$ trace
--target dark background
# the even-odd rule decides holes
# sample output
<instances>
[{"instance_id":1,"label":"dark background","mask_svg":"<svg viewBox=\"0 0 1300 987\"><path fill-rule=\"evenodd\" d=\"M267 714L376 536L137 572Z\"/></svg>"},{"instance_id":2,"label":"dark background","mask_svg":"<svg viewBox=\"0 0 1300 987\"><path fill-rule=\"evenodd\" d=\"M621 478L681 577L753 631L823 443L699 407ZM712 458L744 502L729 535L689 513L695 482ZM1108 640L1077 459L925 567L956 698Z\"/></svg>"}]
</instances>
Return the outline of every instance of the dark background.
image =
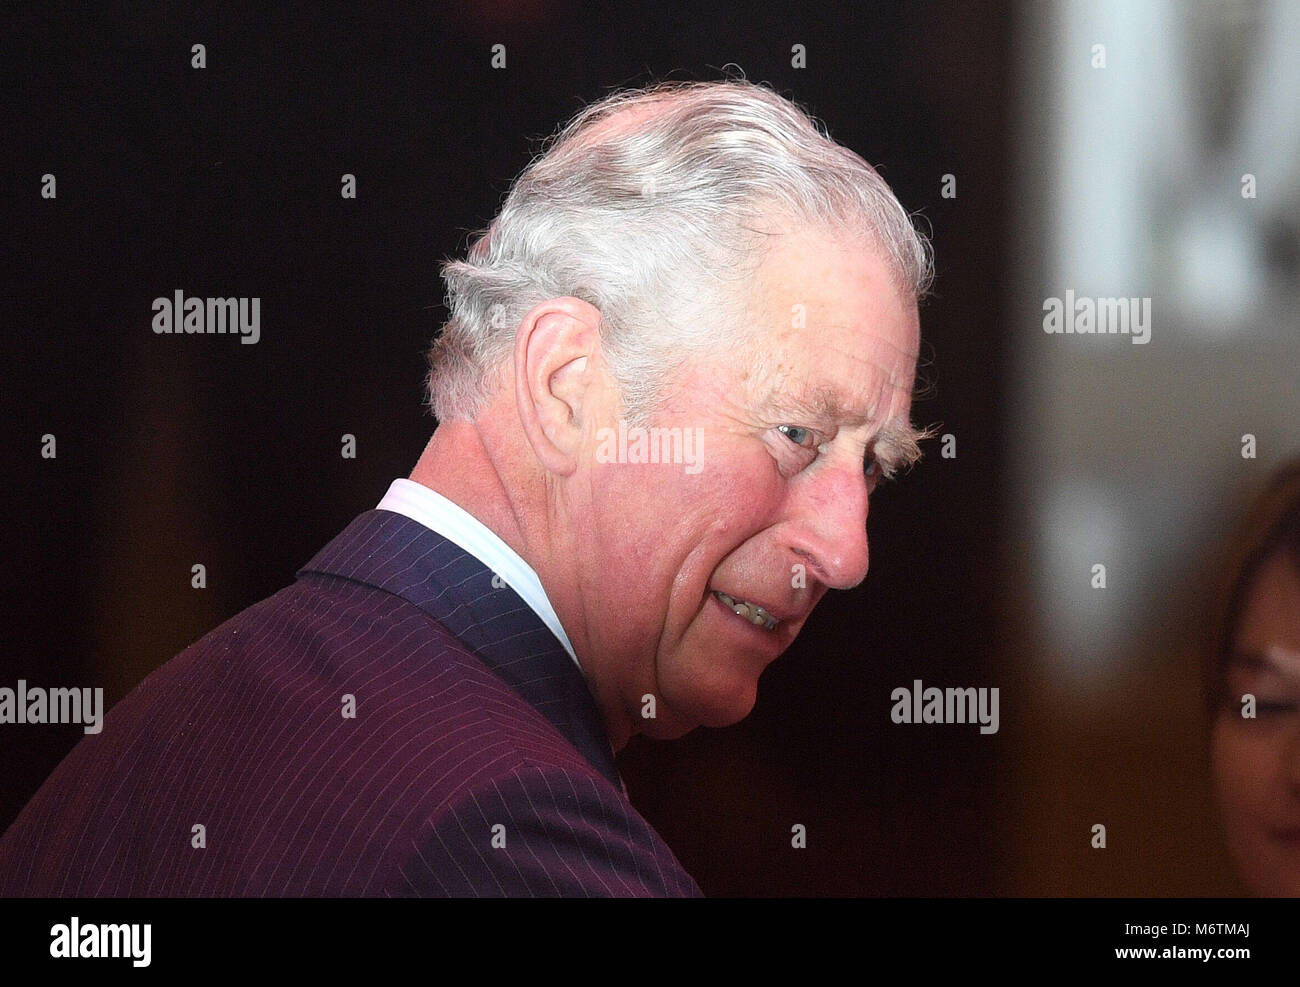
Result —
<instances>
[{"instance_id":1,"label":"dark background","mask_svg":"<svg viewBox=\"0 0 1300 987\"><path fill-rule=\"evenodd\" d=\"M294 571L412 467L436 423L423 406L424 353L445 316L437 266L488 221L536 143L583 105L618 87L742 72L809 107L840 141L874 164L934 238L939 280L922 313L924 394L913 420L960 436L960 457L945 461L932 440L922 465L872 499L870 576L857 590L829 595L792 649L764 674L757 708L744 723L666 743L634 741L619 760L633 799L709 894L995 894L1009 892L1006 764L1017 708L998 663L995 596L1002 568L998 437L1003 381L1010 13L993 3L879 3L833 7L659 3L651 10L541 0L512 4L455 4L436 12L279 3L274 11L203 4L7 4L0 71L10 160L4 167L5 470L0 685L104 686L109 707L149 672L226 619L292 581ZM908 729L889 722L890 690L918 678L941 685L1002 685L1002 733L982 737L975 728ZM0 726L0 829L4 829L82 734L81 726ZM261 342L245 346L232 336L156 336L151 329L153 297L186 295L261 297ZM960 198L940 198L943 174L958 175ZM357 175L358 199L340 198L341 174ZM39 197L42 174L57 176L58 199ZM42 434L57 436L57 460L40 458ZM190 588L190 566L204 563L208 588ZM342 434L357 436L357 459L340 458ZM807 850L790 848L792 825L807 826ZM207 68L190 68L193 43L207 46ZM506 45L507 68L490 68L491 46ZM806 45L808 68L790 67L793 44Z\"/></svg>"}]
</instances>

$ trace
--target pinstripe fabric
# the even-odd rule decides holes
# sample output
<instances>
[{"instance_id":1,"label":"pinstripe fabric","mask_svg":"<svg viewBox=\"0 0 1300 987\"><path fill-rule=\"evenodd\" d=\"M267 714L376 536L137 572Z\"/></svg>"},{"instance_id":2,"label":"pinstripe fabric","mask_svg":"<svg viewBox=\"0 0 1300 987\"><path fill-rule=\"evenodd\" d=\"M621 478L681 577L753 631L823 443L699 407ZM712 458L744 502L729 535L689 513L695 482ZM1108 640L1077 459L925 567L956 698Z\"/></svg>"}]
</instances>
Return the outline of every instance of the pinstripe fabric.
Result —
<instances>
[{"instance_id":1,"label":"pinstripe fabric","mask_svg":"<svg viewBox=\"0 0 1300 987\"><path fill-rule=\"evenodd\" d=\"M508 585L497 590L481 561L418 523L387 510L363 513L298 573L298 581L226 622L149 676L105 717L102 733L85 737L49 778L0 842L0 895L107 896L700 895L698 887L624 794L596 706L579 671L554 635ZM355 697L355 718L342 715L346 695ZM196 847L195 826L203 826L204 847Z\"/></svg>"}]
</instances>

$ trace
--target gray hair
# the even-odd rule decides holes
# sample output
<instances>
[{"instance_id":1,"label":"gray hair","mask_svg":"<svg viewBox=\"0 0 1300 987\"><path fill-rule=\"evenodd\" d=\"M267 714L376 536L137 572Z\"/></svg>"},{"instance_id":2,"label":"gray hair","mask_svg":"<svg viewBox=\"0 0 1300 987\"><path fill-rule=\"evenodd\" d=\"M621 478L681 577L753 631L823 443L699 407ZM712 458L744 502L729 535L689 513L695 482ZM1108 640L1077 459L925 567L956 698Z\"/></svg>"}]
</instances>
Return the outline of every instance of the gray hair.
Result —
<instances>
[{"instance_id":1,"label":"gray hair","mask_svg":"<svg viewBox=\"0 0 1300 987\"><path fill-rule=\"evenodd\" d=\"M882 178L858 155L831 140L823 125L789 100L760 84L730 79L718 82L663 82L648 88L616 92L582 110L557 132L515 180L496 218L471 246L465 260L448 260L442 267L450 316L429 355L428 398L438 421L478 419L512 355L517 326L531 308L549 298L573 295L599 309L602 354L623 399L625 416L631 425L646 426L670 376L689 356L758 331L746 318L747 292L734 289L752 275L762 258L763 220L776 216L869 238L885 255L899 290L921 299L933 278L930 247Z\"/></svg>"}]
</instances>

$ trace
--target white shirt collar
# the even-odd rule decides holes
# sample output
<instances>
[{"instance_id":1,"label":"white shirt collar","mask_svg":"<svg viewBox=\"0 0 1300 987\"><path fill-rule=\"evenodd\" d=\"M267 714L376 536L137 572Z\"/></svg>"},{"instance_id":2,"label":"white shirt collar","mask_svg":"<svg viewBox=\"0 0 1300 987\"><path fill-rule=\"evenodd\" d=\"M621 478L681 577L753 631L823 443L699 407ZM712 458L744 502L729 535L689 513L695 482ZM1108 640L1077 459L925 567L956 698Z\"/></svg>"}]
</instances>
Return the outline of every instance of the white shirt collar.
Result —
<instances>
[{"instance_id":1,"label":"white shirt collar","mask_svg":"<svg viewBox=\"0 0 1300 987\"><path fill-rule=\"evenodd\" d=\"M521 597L558 639L581 670L573 648L534 570L493 531L461 507L428 487L408 479L398 478L393 481L377 508L406 516L448 539L483 562Z\"/></svg>"}]
</instances>

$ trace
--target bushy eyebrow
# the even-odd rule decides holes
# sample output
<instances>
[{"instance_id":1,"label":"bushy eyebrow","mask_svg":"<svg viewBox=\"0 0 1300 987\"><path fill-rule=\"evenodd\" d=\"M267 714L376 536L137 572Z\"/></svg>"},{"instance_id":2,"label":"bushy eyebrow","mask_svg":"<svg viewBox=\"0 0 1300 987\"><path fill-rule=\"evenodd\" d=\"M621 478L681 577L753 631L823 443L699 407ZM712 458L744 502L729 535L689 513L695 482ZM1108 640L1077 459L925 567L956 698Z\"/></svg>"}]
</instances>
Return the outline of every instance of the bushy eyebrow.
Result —
<instances>
[{"instance_id":1,"label":"bushy eyebrow","mask_svg":"<svg viewBox=\"0 0 1300 987\"><path fill-rule=\"evenodd\" d=\"M934 437L930 429L918 430L907 420L887 422L880 430L875 441L874 454L885 477L892 477L898 470L915 465L924 456L919 444L922 440Z\"/></svg>"},{"instance_id":2,"label":"bushy eyebrow","mask_svg":"<svg viewBox=\"0 0 1300 987\"><path fill-rule=\"evenodd\" d=\"M817 425L855 428L875 422L869 414L859 412L847 412L841 405L835 391L826 385L817 385L802 394L784 394L775 402L779 412L802 416ZM884 423L877 431L874 441L874 455L883 475L888 478L901 469L912 466L923 457L919 442L932 437L931 431L917 429L907 419L896 419Z\"/></svg>"}]
</instances>

